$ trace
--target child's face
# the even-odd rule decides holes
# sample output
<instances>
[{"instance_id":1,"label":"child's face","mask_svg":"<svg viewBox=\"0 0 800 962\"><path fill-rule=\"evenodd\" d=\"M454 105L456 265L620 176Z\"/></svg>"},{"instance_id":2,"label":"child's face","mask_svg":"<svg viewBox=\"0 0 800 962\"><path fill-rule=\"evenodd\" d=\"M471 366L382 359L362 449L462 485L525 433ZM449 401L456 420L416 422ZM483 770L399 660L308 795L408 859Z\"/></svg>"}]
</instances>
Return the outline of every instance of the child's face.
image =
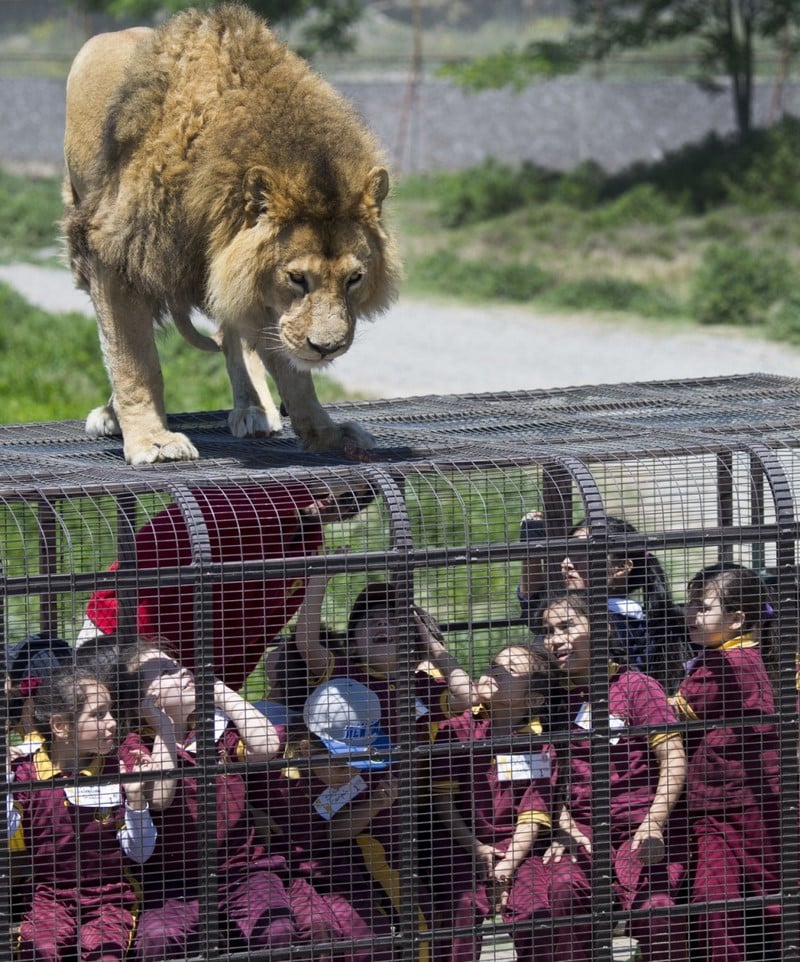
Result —
<instances>
[{"instance_id":1,"label":"child's face","mask_svg":"<svg viewBox=\"0 0 800 962\"><path fill-rule=\"evenodd\" d=\"M561 563L561 575L565 588L572 590L582 590L589 587L589 562L588 555L582 551L575 551L573 557L565 556ZM632 567L632 562L628 559L620 559L609 556L607 563L607 587L614 589L624 587L629 573ZM571 538L588 539L588 532L586 528L579 528L571 534Z\"/></svg>"},{"instance_id":2,"label":"child's face","mask_svg":"<svg viewBox=\"0 0 800 962\"><path fill-rule=\"evenodd\" d=\"M311 769L314 775L329 788L339 788L350 783L356 774L356 770L351 767L348 763L335 758L329 754L325 760L312 764Z\"/></svg>"},{"instance_id":3,"label":"child's face","mask_svg":"<svg viewBox=\"0 0 800 962\"><path fill-rule=\"evenodd\" d=\"M357 656L361 662L373 671L383 674L393 674L397 669L399 657L398 642L402 628L399 618L386 608L372 608L356 627L354 633L354 643Z\"/></svg>"},{"instance_id":4,"label":"child's face","mask_svg":"<svg viewBox=\"0 0 800 962\"><path fill-rule=\"evenodd\" d=\"M526 648L512 646L500 651L494 658L487 672L478 681L477 688L481 702L496 708L503 707L535 710L542 707L545 699L541 692L531 692L531 654Z\"/></svg>"},{"instance_id":5,"label":"child's face","mask_svg":"<svg viewBox=\"0 0 800 962\"><path fill-rule=\"evenodd\" d=\"M553 654L557 660L560 669L572 683L584 683L589 676L591 638L588 618L565 600L554 603L545 610L542 621L543 639L546 650Z\"/></svg>"},{"instance_id":6,"label":"child's face","mask_svg":"<svg viewBox=\"0 0 800 962\"><path fill-rule=\"evenodd\" d=\"M67 724L61 730L62 734L57 736L66 739L73 739L76 753L80 756L98 755L107 755L114 749L116 742L117 723L112 714L112 703L109 691L103 686L97 683L86 683L81 686L84 697L83 705L73 724Z\"/></svg>"},{"instance_id":7,"label":"child's face","mask_svg":"<svg viewBox=\"0 0 800 962\"><path fill-rule=\"evenodd\" d=\"M140 663L142 697L151 699L156 707L160 709L171 718L186 717L194 711L196 706L196 691L193 673L165 654L155 651Z\"/></svg>"},{"instance_id":8,"label":"child's face","mask_svg":"<svg viewBox=\"0 0 800 962\"><path fill-rule=\"evenodd\" d=\"M741 611L731 612L724 609L718 588L712 584L692 595L686 610L686 622L691 642L699 647L716 648L738 635L741 631L743 623L743 616Z\"/></svg>"}]
</instances>

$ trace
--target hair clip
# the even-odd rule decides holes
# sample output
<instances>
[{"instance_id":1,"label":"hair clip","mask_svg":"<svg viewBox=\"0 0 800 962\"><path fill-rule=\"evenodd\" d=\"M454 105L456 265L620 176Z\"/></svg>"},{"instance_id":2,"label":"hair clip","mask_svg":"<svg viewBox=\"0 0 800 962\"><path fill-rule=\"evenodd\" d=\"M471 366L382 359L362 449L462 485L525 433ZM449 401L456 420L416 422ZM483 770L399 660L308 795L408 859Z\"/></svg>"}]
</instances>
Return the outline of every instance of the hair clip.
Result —
<instances>
[{"instance_id":1,"label":"hair clip","mask_svg":"<svg viewBox=\"0 0 800 962\"><path fill-rule=\"evenodd\" d=\"M26 698L31 697L42 683L42 679L35 676L29 676L21 680L19 687L21 696Z\"/></svg>"},{"instance_id":2,"label":"hair clip","mask_svg":"<svg viewBox=\"0 0 800 962\"><path fill-rule=\"evenodd\" d=\"M773 607L768 601L764 605L764 613L765 619L771 619L774 615L775 612Z\"/></svg>"}]
</instances>

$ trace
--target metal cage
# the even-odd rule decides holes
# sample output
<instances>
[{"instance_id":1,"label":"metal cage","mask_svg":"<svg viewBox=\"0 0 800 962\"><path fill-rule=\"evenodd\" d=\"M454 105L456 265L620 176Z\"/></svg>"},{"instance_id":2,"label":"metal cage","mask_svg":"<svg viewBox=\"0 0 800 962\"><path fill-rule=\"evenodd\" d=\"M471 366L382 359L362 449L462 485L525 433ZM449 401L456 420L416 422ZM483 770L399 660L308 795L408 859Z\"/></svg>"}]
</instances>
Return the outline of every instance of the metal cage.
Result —
<instances>
[{"instance_id":1,"label":"metal cage","mask_svg":"<svg viewBox=\"0 0 800 962\"><path fill-rule=\"evenodd\" d=\"M301 452L290 431L273 439L232 439L223 412L173 417L170 425L193 438L202 460L134 468L124 465L119 440L88 439L77 422L0 426L0 571L7 670L5 744L9 772L7 818L12 839L2 873L3 958L189 958L510 959L531 952L538 959L713 958L798 959L797 500L800 495L800 380L754 376L582 387L559 390L347 403L332 406L333 417L358 420L375 436L378 447L363 460ZM121 870L144 914L176 892L197 912L174 941L142 948L131 920L126 946L78 940L77 930L97 923L91 898L79 894L69 922L45 900L35 921L39 823L25 824L26 806L41 788L20 759L35 755L47 740L38 721L20 724L20 702L41 697L42 678L28 674L21 690L11 662L21 641L35 634L62 639L109 687L120 742L144 727L129 663L119 659L144 634L192 666L196 691L191 780L192 844L176 814L155 810L155 863L173 888L130 858ZM688 602L686 587L695 572L720 561L757 574L769 625L756 632L774 697L771 708L729 710L725 716L643 724L615 717L608 662L620 646L609 615L610 559L656 558L681 619ZM474 681L484 675L496 652L541 647L548 600L561 592L565 559L582 562L592 638L585 687L592 728L577 731L569 711L539 730L481 741L441 737L453 694L418 642L433 637ZM294 662L298 620L312 583L320 586L317 633L339 678L358 653L356 610L369 584L399 644L399 662L387 681L361 652L362 681L380 677L394 714L379 720L391 744L391 760L349 755L365 763L343 790L304 794L312 821L323 796L352 823L352 837L335 841L291 820L299 811L284 801L332 757L307 733L303 699L330 676ZM770 797L760 783L752 806L725 800L713 811L679 797L669 817L680 843L668 898L649 898L642 882L621 879L619 744L660 744L679 733L688 748L723 730L739 748L739 768L756 770L769 732L778 787ZM511 912L482 875L509 843L508 796L482 797L499 780L498 758L528 767L510 780L535 780L528 763L549 753L550 807L528 857L542 859L569 808L579 750L590 771L592 853L583 895L565 908L542 905L540 876L527 897L536 909ZM743 879L722 879L724 898L698 897L698 829L724 839L728 820L753 819L769 807L760 830L772 847L767 866L742 855ZM247 757L247 731L225 751L215 721L221 698L215 676L225 678L267 717L280 747L255 761ZM97 840L54 838L43 855L48 896L85 885ZM261 881L251 890L233 851L220 779L242 786L247 850ZM45 787L80 803L82 786L140 785L142 777L106 766L104 772L55 774ZM675 621L658 672L673 696L698 650ZM450 798L475 840L480 805L487 835L470 851L442 818L437 793ZM518 595L522 569L539 572L538 610L522 612ZM149 779L189 795L186 761ZM384 835L356 822L356 804L392 795L374 814ZM436 682L437 713L419 706L420 663ZM271 909L262 903L265 884L282 892ZM279 939L263 932L283 917L288 925ZM520 531L520 521L533 510L539 523ZM112 636L114 657L95 637Z\"/></svg>"}]
</instances>

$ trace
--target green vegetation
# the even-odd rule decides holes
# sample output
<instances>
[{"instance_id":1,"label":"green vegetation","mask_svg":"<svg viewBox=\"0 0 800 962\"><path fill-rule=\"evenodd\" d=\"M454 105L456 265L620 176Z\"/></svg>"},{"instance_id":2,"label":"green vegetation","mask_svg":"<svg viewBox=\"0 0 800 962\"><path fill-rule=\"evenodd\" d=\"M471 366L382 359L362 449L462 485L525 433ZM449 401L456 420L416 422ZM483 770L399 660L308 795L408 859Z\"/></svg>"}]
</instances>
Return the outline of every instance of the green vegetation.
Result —
<instances>
[{"instance_id":1,"label":"green vegetation","mask_svg":"<svg viewBox=\"0 0 800 962\"><path fill-rule=\"evenodd\" d=\"M515 169L492 159L473 170L405 179L394 193L393 216L407 266L406 293L491 301L529 302L573 312L617 312L650 319L748 326L766 336L800 344L800 223L800 121L786 120L771 129L754 133L745 146L715 137L672 154L653 165L639 164L612 176L590 163L563 174L525 164ZM107 386L93 321L77 315L52 316L30 307L12 291L0 288L0 379L3 422L82 417L102 399ZM0 231L3 259L33 258L43 249L54 250L60 203L56 180L36 181L0 172ZM171 410L218 409L229 405L229 388L221 358L197 352L176 336L163 335L160 343ZM325 399L344 396L340 388L322 378L317 382Z\"/></svg>"},{"instance_id":2,"label":"green vegetation","mask_svg":"<svg viewBox=\"0 0 800 962\"><path fill-rule=\"evenodd\" d=\"M60 185L56 179L26 179L9 173L0 168L0 259L6 260L13 256L20 257L30 257L44 248L53 248L56 243L56 224L61 214Z\"/></svg>"},{"instance_id":3,"label":"green vegetation","mask_svg":"<svg viewBox=\"0 0 800 962\"><path fill-rule=\"evenodd\" d=\"M82 418L106 398L108 385L100 354L95 321L80 314L53 315L33 307L8 286L0 283L0 407L0 422L13 423ZM198 351L173 332L160 336L159 351L168 392L167 403L170 411L218 410L230 407L230 389L223 358ZM330 378L318 377L316 382L320 398L327 401L345 398L347 393Z\"/></svg>"},{"instance_id":4,"label":"green vegetation","mask_svg":"<svg viewBox=\"0 0 800 962\"><path fill-rule=\"evenodd\" d=\"M800 122L789 118L771 129L754 132L745 145L715 136L670 154L654 165L638 164L611 176L591 162L563 174L524 164L516 168L491 160L472 170L406 179L396 190L395 213L405 248L409 290L418 294L534 302L544 306L574 311L614 311L649 318L750 326L769 337L800 343L800 282L796 280L800 258L800 230L797 223L800 194Z\"/></svg>"}]
</instances>

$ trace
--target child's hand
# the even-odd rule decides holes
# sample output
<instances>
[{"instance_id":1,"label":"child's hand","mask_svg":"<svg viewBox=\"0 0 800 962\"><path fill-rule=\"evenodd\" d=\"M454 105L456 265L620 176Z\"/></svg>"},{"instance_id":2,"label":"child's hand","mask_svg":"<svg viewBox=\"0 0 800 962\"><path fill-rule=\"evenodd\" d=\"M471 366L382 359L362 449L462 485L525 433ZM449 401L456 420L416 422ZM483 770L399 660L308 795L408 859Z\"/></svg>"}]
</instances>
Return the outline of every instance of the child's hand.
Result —
<instances>
[{"instance_id":1,"label":"child's hand","mask_svg":"<svg viewBox=\"0 0 800 962\"><path fill-rule=\"evenodd\" d=\"M494 865L492 877L490 880L493 890L491 899L496 913L502 912L505 908L507 904L512 883L514 871L512 864L506 859L502 859Z\"/></svg>"},{"instance_id":2,"label":"child's hand","mask_svg":"<svg viewBox=\"0 0 800 962\"><path fill-rule=\"evenodd\" d=\"M159 734L163 732L165 725L170 725L171 723L168 716L161 707L153 695L147 695L140 701L139 711L142 718L153 731Z\"/></svg>"},{"instance_id":3,"label":"child's hand","mask_svg":"<svg viewBox=\"0 0 800 962\"><path fill-rule=\"evenodd\" d=\"M568 854L570 859L573 863L577 861L577 857L568 847L563 840L554 839L543 855L543 863L546 865L552 863L556 864L561 861L565 854Z\"/></svg>"},{"instance_id":4,"label":"child's hand","mask_svg":"<svg viewBox=\"0 0 800 962\"><path fill-rule=\"evenodd\" d=\"M127 782L123 786L127 804L132 809L142 811L147 807L144 789L144 783L147 779L148 774L152 773L153 768L150 756L142 752L131 753L132 766L131 773L138 773L142 776L142 780L137 782Z\"/></svg>"},{"instance_id":5,"label":"child's hand","mask_svg":"<svg viewBox=\"0 0 800 962\"><path fill-rule=\"evenodd\" d=\"M374 788L372 792L372 796L380 805L379 811L392 806L399 796L399 781L394 777L389 775L378 783Z\"/></svg>"},{"instance_id":6,"label":"child's hand","mask_svg":"<svg viewBox=\"0 0 800 962\"><path fill-rule=\"evenodd\" d=\"M665 858L665 845L661 828L653 820L648 819L639 826L633 837L631 851L636 854L640 861L646 865L652 865L660 863Z\"/></svg>"},{"instance_id":7,"label":"child's hand","mask_svg":"<svg viewBox=\"0 0 800 962\"><path fill-rule=\"evenodd\" d=\"M493 879L495 866L497 859L501 857L503 853L498 849L491 845L476 840L473 844L473 850L476 857L477 867L476 869L479 880L489 880Z\"/></svg>"}]
</instances>

